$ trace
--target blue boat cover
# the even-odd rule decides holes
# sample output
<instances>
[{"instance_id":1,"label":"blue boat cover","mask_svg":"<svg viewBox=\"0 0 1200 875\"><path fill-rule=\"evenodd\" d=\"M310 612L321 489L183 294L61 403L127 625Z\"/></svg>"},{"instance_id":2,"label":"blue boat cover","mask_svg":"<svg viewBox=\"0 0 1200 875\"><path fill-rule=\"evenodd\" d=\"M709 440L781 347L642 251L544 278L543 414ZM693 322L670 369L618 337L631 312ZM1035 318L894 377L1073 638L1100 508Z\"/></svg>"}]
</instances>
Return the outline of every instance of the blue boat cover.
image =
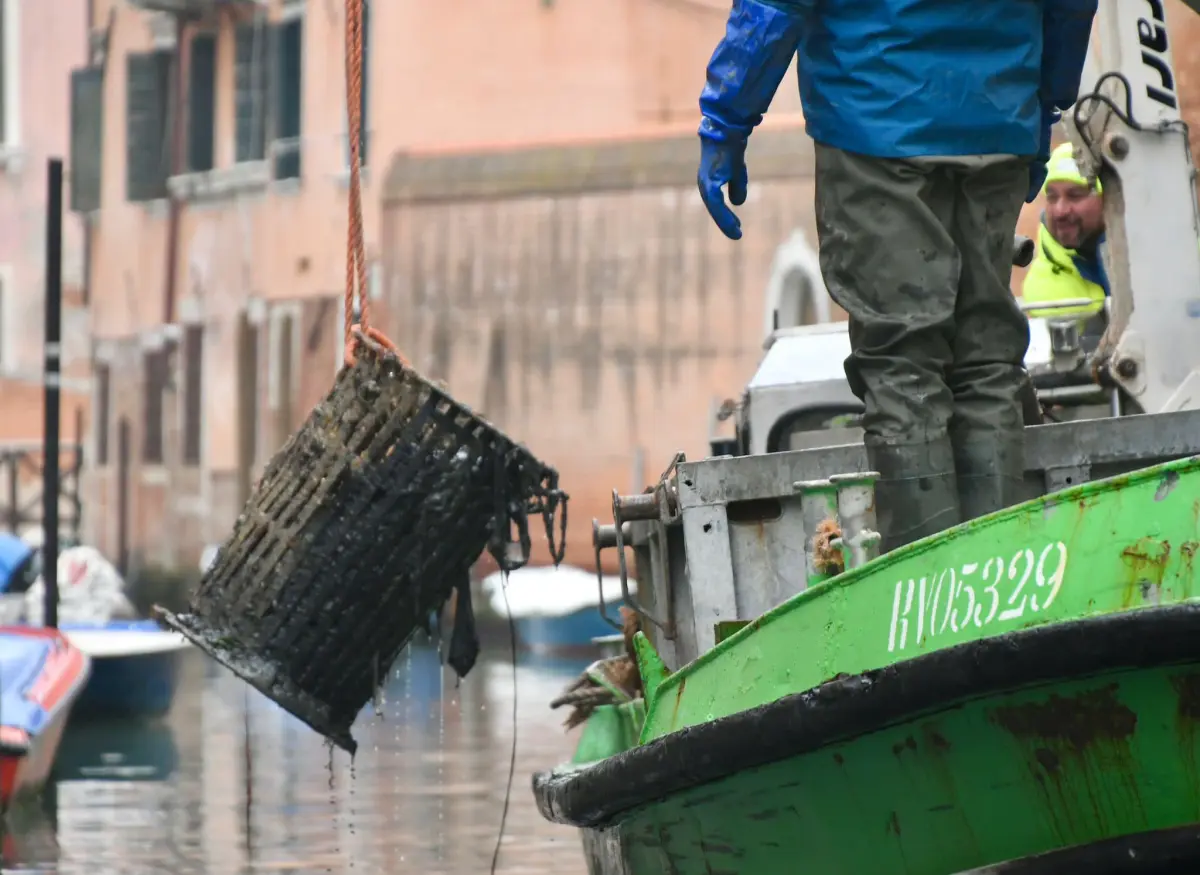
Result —
<instances>
[{"instance_id":1,"label":"blue boat cover","mask_svg":"<svg viewBox=\"0 0 1200 875\"><path fill-rule=\"evenodd\" d=\"M15 575L29 559L34 552L33 548L23 540L10 533L0 531L0 594L7 591Z\"/></svg>"},{"instance_id":2,"label":"blue boat cover","mask_svg":"<svg viewBox=\"0 0 1200 875\"><path fill-rule=\"evenodd\" d=\"M27 698L28 692L36 684L54 644L54 639L16 634L0 634L0 724L21 729L33 737L39 733L51 717L51 712Z\"/></svg>"},{"instance_id":3,"label":"blue boat cover","mask_svg":"<svg viewBox=\"0 0 1200 875\"><path fill-rule=\"evenodd\" d=\"M152 619L110 619L103 622L65 622L59 623L58 628L64 631L93 631L99 629L104 629L110 631L154 632L164 631L163 627L156 621Z\"/></svg>"}]
</instances>

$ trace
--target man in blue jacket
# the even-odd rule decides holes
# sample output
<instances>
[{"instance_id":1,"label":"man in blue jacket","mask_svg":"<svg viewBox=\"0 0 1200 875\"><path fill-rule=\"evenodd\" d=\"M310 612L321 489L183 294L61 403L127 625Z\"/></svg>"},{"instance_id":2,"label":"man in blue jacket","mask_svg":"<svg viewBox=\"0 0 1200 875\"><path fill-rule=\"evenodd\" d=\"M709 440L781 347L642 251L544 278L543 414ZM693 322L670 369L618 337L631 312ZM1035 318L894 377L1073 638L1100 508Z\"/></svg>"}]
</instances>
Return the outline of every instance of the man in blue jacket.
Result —
<instances>
[{"instance_id":1,"label":"man in blue jacket","mask_svg":"<svg viewBox=\"0 0 1200 875\"><path fill-rule=\"evenodd\" d=\"M735 206L745 202L748 179L744 149L794 57L809 136L815 141L815 206L823 277L832 297L848 314L852 353L844 365L851 388L864 404L865 445L871 467L880 473L875 502L886 551L1017 501L1024 468L1022 408L1019 399L1029 328L1009 289L1012 239L1022 203L1034 200L1045 177L1052 123L1076 100L1097 1L1076 0L734 0L725 35L711 59L702 97L700 192L716 224L732 240L741 238L740 222L725 202L722 186Z\"/></svg>"}]
</instances>

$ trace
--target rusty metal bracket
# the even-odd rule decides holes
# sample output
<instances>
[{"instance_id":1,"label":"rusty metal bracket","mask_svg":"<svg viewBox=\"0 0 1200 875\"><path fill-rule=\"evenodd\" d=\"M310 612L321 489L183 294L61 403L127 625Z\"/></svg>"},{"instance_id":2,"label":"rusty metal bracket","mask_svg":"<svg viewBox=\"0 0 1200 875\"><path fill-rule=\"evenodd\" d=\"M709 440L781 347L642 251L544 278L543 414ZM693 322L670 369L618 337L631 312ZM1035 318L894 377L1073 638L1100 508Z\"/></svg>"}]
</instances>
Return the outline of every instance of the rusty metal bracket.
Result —
<instances>
[{"instance_id":1,"label":"rusty metal bracket","mask_svg":"<svg viewBox=\"0 0 1200 875\"><path fill-rule=\"evenodd\" d=\"M660 476L652 490L657 502L658 517L662 524L667 525L678 522L681 518L681 511L677 488L674 483L674 477L678 471L678 465L687 461L684 452L677 452L667 467Z\"/></svg>"},{"instance_id":2,"label":"rusty metal bracket","mask_svg":"<svg viewBox=\"0 0 1200 875\"><path fill-rule=\"evenodd\" d=\"M669 556L668 525L661 520L653 522L654 532L649 545L651 556L655 559L656 572L663 585L667 617L665 626L661 626L665 639L674 640L676 636L675 605L670 570Z\"/></svg>"},{"instance_id":3,"label":"rusty metal bracket","mask_svg":"<svg viewBox=\"0 0 1200 875\"><path fill-rule=\"evenodd\" d=\"M603 620L609 625L618 630L622 630L622 624L608 617L603 587L603 574L601 560L601 549L616 547L618 542L615 524L601 525L597 519L593 517L592 526L592 538L594 550L599 602L598 609Z\"/></svg>"},{"instance_id":4,"label":"rusty metal bracket","mask_svg":"<svg viewBox=\"0 0 1200 875\"><path fill-rule=\"evenodd\" d=\"M659 543L657 569L665 584L669 586L666 527L681 520L681 511L674 479L678 466L686 460L685 453L677 452L654 485L637 495L621 496L617 489L613 490L613 524L603 525L593 518L593 543L599 600L598 609L605 622L619 630L623 626L609 617L603 591L603 575L601 561L601 550L609 548L617 548L622 596L629 606L656 626L671 640L674 636L674 624L670 618L664 622L649 613L630 592L625 546L630 536L630 521L654 522Z\"/></svg>"},{"instance_id":5,"label":"rusty metal bracket","mask_svg":"<svg viewBox=\"0 0 1200 875\"><path fill-rule=\"evenodd\" d=\"M627 520L660 521L661 511L658 488L653 492L635 496L622 497L615 488L612 493L615 542L618 557L620 581L624 600L633 609L667 634L671 634L670 624L659 619L647 611L629 590L627 563L625 553L624 527Z\"/></svg>"}]
</instances>

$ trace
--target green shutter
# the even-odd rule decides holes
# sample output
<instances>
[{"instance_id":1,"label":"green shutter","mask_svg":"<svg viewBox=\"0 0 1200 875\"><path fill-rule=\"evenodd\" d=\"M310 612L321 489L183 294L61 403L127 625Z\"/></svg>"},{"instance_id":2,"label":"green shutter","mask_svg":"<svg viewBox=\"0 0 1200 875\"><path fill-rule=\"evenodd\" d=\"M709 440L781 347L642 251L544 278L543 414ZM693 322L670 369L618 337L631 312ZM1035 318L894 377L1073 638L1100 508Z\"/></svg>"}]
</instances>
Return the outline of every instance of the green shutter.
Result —
<instances>
[{"instance_id":1,"label":"green shutter","mask_svg":"<svg viewBox=\"0 0 1200 875\"><path fill-rule=\"evenodd\" d=\"M216 36L212 34L198 34L193 37L191 46L188 100L189 105L188 144L188 169L194 172L211 170L214 166L215 114Z\"/></svg>"},{"instance_id":2,"label":"green shutter","mask_svg":"<svg viewBox=\"0 0 1200 875\"><path fill-rule=\"evenodd\" d=\"M130 201L143 201L163 198L167 195L168 158L167 149L168 97L170 85L170 54L166 52L132 53L127 57L127 159L126 178L127 196Z\"/></svg>"},{"instance_id":3,"label":"green shutter","mask_svg":"<svg viewBox=\"0 0 1200 875\"><path fill-rule=\"evenodd\" d=\"M275 44L275 94L273 139L297 142L301 136L302 124L303 66L303 19L299 18L279 24ZM301 174L301 155L298 146L291 146L288 150L278 154L275 164L275 179L299 178Z\"/></svg>"},{"instance_id":4,"label":"green shutter","mask_svg":"<svg viewBox=\"0 0 1200 875\"><path fill-rule=\"evenodd\" d=\"M69 196L71 211L90 212L100 208L103 134L103 71L99 66L72 70L70 84L71 92Z\"/></svg>"}]
</instances>

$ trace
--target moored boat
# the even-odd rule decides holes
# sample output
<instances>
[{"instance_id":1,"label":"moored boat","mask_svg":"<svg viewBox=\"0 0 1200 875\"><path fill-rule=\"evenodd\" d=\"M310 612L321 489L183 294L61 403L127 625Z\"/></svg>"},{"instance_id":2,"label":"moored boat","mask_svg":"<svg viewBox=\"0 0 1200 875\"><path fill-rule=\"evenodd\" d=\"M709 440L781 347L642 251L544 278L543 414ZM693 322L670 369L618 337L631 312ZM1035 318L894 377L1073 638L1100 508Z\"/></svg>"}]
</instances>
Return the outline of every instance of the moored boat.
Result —
<instances>
[{"instance_id":1,"label":"moored boat","mask_svg":"<svg viewBox=\"0 0 1200 875\"><path fill-rule=\"evenodd\" d=\"M0 630L0 803L6 808L19 798L40 791L51 771L66 722L89 677L91 661L58 630L2 626Z\"/></svg>"},{"instance_id":2,"label":"moored boat","mask_svg":"<svg viewBox=\"0 0 1200 875\"><path fill-rule=\"evenodd\" d=\"M561 656L597 653L600 648L595 639L605 637L621 627L620 608L626 604L620 578L595 574L570 566L553 567L526 567L504 576L497 572L483 579L482 588L495 615L501 617L510 616L515 626L518 644L522 649L535 654ZM636 581L628 580L627 584L631 593L636 593Z\"/></svg>"},{"instance_id":3,"label":"moored boat","mask_svg":"<svg viewBox=\"0 0 1200 875\"><path fill-rule=\"evenodd\" d=\"M182 658L193 646L182 635L162 628L155 620L112 620L103 625L63 624L63 631L71 642L90 657L92 664L92 677L76 705L75 713L81 717L103 716L156 717L166 714L172 706L178 686Z\"/></svg>"},{"instance_id":4,"label":"moored boat","mask_svg":"<svg viewBox=\"0 0 1200 875\"><path fill-rule=\"evenodd\" d=\"M162 628L155 620L139 619L127 595L125 582L115 567L95 547L70 546L60 552L58 564L59 626L92 660L90 681L74 708L75 715L149 717L164 715L173 703L182 653L192 646L182 635ZM0 534L0 612L3 622L41 626L44 595L40 555L30 543Z\"/></svg>"}]
</instances>

